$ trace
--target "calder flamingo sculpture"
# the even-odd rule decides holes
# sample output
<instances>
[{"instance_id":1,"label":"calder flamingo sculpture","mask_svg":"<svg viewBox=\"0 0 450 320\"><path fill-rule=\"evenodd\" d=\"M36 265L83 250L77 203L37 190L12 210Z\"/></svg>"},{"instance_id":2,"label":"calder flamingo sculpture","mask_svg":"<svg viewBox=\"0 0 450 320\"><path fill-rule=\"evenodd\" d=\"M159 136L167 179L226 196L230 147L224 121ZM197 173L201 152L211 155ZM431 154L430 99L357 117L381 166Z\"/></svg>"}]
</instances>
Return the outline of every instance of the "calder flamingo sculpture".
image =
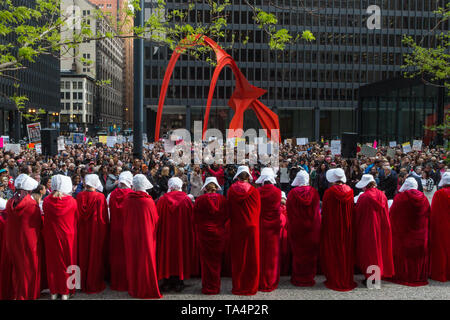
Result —
<instances>
[{"instance_id":1,"label":"calder flamingo sculpture","mask_svg":"<svg viewBox=\"0 0 450 320\"><path fill-rule=\"evenodd\" d=\"M198 45L209 46L214 50L217 60L217 64L211 82L204 119L202 137L205 138L205 134L207 130L209 117L214 92L220 73L226 66L230 66L235 77L236 81L235 89L228 103L228 104L235 112L230 124L229 138L242 136L242 131L238 129L243 129L244 113L248 108L254 111L262 127L266 132L268 138L275 142L279 142L281 138L279 132L279 123L278 116L257 99L268 91L251 85L242 73L233 58L214 41L206 36L197 35L191 46ZM160 128L163 109L169 83L175 66L180 56L187 49L178 47L174 52L171 58L163 80L158 107L155 131L155 139L159 141ZM275 128L277 135L271 135Z\"/></svg>"}]
</instances>

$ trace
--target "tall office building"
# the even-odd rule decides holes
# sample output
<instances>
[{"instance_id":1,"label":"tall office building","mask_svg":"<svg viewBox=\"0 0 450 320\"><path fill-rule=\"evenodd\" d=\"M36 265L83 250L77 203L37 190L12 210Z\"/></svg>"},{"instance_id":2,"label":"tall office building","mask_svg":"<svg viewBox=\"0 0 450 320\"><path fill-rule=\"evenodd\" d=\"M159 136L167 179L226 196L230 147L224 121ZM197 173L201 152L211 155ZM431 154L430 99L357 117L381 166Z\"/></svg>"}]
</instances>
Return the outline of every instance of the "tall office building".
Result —
<instances>
[{"instance_id":1,"label":"tall office building","mask_svg":"<svg viewBox=\"0 0 450 320\"><path fill-rule=\"evenodd\" d=\"M269 50L267 35L254 23L252 9L242 0L231 0L232 4L227 10L227 38L215 39L225 47L231 45L231 32L237 36L233 48L226 50L236 61L243 73L252 84L268 91L260 100L279 115L282 137L307 137L314 140L337 137L343 132L362 132L362 123L375 119L361 116L366 106L361 105L360 89L370 84L402 78L403 55L409 51L402 42L403 35L409 35L429 46L434 46L434 36L429 32L437 24L437 17L434 11L446 1L439 0L286 0L282 1L256 0L248 1L268 12L275 14L278 20L278 26L286 28L294 35L310 29L317 39L310 43L302 41L287 46L284 51ZM202 120L211 78L214 67L184 55L177 64L168 90L162 122L162 131L189 126L185 119ZM162 81L171 53L169 49L147 42L145 49L145 73L144 102L147 113L147 132L152 137ZM223 130L227 128L232 115L227 104L234 88L234 77L227 67L222 73L215 91L209 126ZM439 97L430 97L433 108L420 108L420 104L429 100L419 99L414 103L419 105L416 113L400 114L407 117L400 125L416 121L416 126L437 109ZM196 10L190 12L188 22L193 24L210 22L209 7L204 4L196 6ZM255 115L249 110L246 114L245 127L259 128ZM184 1L167 0L167 11L185 7ZM151 15L156 1L145 0L146 19ZM371 127L364 132L367 139L384 133ZM448 23L438 27L435 32L448 30ZM395 133L404 132L397 128Z\"/></svg>"}]
</instances>

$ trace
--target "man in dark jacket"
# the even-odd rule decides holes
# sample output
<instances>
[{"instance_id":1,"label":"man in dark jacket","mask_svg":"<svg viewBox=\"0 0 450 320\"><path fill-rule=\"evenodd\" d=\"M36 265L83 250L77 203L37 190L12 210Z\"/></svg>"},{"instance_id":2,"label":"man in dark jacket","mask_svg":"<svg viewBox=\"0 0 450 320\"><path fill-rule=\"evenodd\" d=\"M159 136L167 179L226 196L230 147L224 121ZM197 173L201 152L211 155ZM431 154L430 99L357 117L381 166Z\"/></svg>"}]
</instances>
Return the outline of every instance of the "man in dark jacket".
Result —
<instances>
[{"instance_id":1,"label":"man in dark jacket","mask_svg":"<svg viewBox=\"0 0 450 320\"><path fill-rule=\"evenodd\" d=\"M385 191L384 192L388 200L392 200L394 197L397 191L398 179L397 173L394 171L388 166L384 166L383 169L383 173L384 173L380 178L379 190Z\"/></svg>"}]
</instances>

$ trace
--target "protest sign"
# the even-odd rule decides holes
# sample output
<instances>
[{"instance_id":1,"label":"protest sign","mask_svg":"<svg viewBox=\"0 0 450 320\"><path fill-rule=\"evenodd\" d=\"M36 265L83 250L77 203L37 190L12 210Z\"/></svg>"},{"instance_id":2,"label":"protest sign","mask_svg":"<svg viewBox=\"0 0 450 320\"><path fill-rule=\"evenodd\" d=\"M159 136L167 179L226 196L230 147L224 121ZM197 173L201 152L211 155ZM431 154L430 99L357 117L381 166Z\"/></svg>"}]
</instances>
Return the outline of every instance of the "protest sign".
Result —
<instances>
[{"instance_id":1,"label":"protest sign","mask_svg":"<svg viewBox=\"0 0 450 320\"><path fill-rule=\"evenodd\" d=\"M115 136L107 136L107 147L112 147L110 148L114 147L115 143L117 143L117 137Z\"/></svg>"},{"instance_id":2,"label":"protest sign","mask_svg":"<svg viewBox=\"0 0 450 320\"><path fill-rule=\"evenodd\" d=\"M72 137L72 142L75 144L83 144L84 142L84 134L80 133L74 133Z\"/></svg>"},{"instance_id":3,"label":"protest sign","mask_svg":"<svg viewBox=\"0 0 450 320\"><path fill-rule=\"evenodd\" d=\"M413 143L412 150L417 151L421 151L422 149L422 144L423 144L422 140L413 140Z\"/></svg>"},{"instance_id":4,"label":"protest sign","mask_svg":"<svg viewBox=\"0 0 450 320\"><path fill-rule=\"evenodd\" d=\"M65 149L65 138L64 136L60 136L59 138L58 136L57 143L58 147L58 151L64 151Z\"/></svg>"},{"instance_id":5,"label":"protest sign","mask_svg":"<svg viewBox=\"0 0 450 320\"><path fill-rule=\"evenodd\" d=\"M308 144L308 138L297 138L296 142L298 146L299 145L302 146Z\"/></svg>"},{"instance_id":6,"label":"protest sign","mask_svg":"<svg viewBox=\"0 0 450 320\"><path fill-rule=\"evenodd\" d=\"M27 128L29 140L31 142L37 142L41 141L41 127L40 123L34 123L32 124L27 124Z\"/></svg>"},{"instance_id":7,"label":"protest sign","mask_svg":"<svg viewBox=\"0 0 450 320\"><path fill-rule=\"evenodd\" d=\"M5 144L5 152L11 152L15 154L20 154L20 144Z\"/></svg>"},{"instance_id":8,"label":"protest sign","mask_svg":"<svg viewBox=\"0 0 450 320\"><path fill-rule=\"evenodd\" d=\"M396 141L393 141L389 142L389 147L391 148L395 148L397 146L397 142Z\"/></svg>"},{"instance_id":9,"label":"protest sign","mask_svg":"<svg viewBox=\"0 0 450 320\"><path fill-rule=\"evenodd\" d=\"M404 153L408 153L412 151L412 149L410 143L411 142L407 142L402 144L403 151Z\"/></svg>"},{"instance_id":10,"label":"protest sign","mask_svg":"<svg viewBox=\"0 0 450 320\"><path fill-rule=\"evenodd\" d=\"M387 156L391 158L394 158L396 153L397 152L393 149L389 148L387 151Z\"/></svg>"},{"instance_id":11,"label":"protest sign","mask_svg":"<svg viewBox=\"0 0 450 320\"><path fill-rule=\"evenodd\" d=\"M106 144L107 142L107 136L99 136L99 142L103 144Z\"/></svg>"},{"instance_id":12,"label":"protest sign","mask_svg":"<svg viewBox=\"0 0 450 320\"><path fill-rule=\"evenodd\" d=\"M374 148L370 146L364 145L362 145L361 150L361 154L367 157L375 157L377 153L377 150Z\"/></svg>"},{"instance_id":13,"label":"protest sign","mask_svg":"<svg viewBox=\"0 0 450 320\"><path fill-rule=\"evenodd\" d=\"M332 140L331 143L331 153L333 156L336 155L340 155L341 153L341 141L339 140Z\"/></svg>"},{"instance_id":14,"label":"protest sign","mask_svg":"<svg viewBox=\"0 0 450 320\"><path fill-rule=\"evenodd\" d=\"M39 143L35 145L35 149L37 154L42 154L42 147L41 143Z\"/></svg>"},{"instance_id":15,"label":"protest sign","mask_svg":"<svg viewBox=\"0 0 450 320\"><path fill-rule=\"evenodd\" d=\"M175 148L174 142L168 139L164 139L164 151L169 153L173 153Z\"/></svg>"},{"instance_id":16,"label":"protest sign","mask_svg":"<svg viewBox=\"0 0 450 320\"><path fill-rule=\"evenodd\" d=\"M3 144L6 144L10 142L9 136L1 136L1 137L3 140Z\"/></svg>"}]
</instances>

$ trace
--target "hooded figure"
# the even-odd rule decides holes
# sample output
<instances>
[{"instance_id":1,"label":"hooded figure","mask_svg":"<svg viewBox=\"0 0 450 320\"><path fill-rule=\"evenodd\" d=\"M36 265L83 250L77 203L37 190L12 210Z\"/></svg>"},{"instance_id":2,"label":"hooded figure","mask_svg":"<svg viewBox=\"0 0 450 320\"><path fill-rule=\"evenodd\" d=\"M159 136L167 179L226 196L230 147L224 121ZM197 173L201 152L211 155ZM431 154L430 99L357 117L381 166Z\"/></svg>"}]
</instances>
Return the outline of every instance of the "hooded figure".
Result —
<instances>
[{"instance_id":1,"label":"hooded figure","mask_svg":"<svg viewBox=\"0 0 450 320\"><path fill-rule=\"evenodd\" d=\"M320 259L323 272L326 278L325 285L330 289L340 291L349 291L354 289L357 285L354 279L354 266L355 262L354 253L353 219L354 211L354 197L353 190L348 186L344 184L346 181L345 172L340 168L328 170L326 174L327 181L333 185L324 194L322 206L322 220L320 242Z\"/></svg>"},{"instance_id":2,"label":"hooded figure","mask_svg":"<svg viewBox=\"0 0 450 320\"><path fill-rule=\"evenodd\" d=\"M225 225L228 217L226 198L222 195L215 192L222 189L215 177L207 177L201 190L207 192L196 199L194 207L194 220L196 228L201 266L202 284L202 293L207 294L216 294L220 293L221 280L220 276L221 272L221 267L225 246Z\"/></svg>"},{"instance_id":3,"label":"hooded figure","mask_svg":"<svg viewBox=\"0 0 450 320\"><path fill-rule=\"evenodd\" d=\"M6 287L13 291L2 294L2 299L25 300L39 299L41 288L42 249L42 240L41 236L42 224L40 209L37 203L31 196L31 191L38 187L38 182L25 174L20 174L15 181L15 195L7 202L6 209L7 215L4 239L6 246L5 248L10 264L8 264L8 260L4 262L12 267L10 275L11 279L10 286Z\"/></svg>"},{"instance_id":4,"label":"hooded figure","mask_svg":"<svg viewBox=\"0 0 450 320\"><path fill-rule=\"evenodd\" d=\"M270 292L276 289L278 286L280 275L280 240L281 220L280 216L281 200L281 190L276 187L275 174L272 168L263 168L261 175L255 183L264 185L258 188L261 203L260 222L260 269L259 290L265 292Z\"/></svg>"},{"instance_id":5,"label":"hooded figure","mask_svg":"<svg viewBox=\"0 0 450 320\"><path fill-rule=\"evenodd\" d=\"M320 230L321 221L320 210L320 198L319 194L315 188L309 186L309 176L306 171L300 170L297 175L292 184L293 189L289 192L287 203L288 227L288 235L292 251L293 258L292 267L291 283L301 287L314 286L319 254Z\"/></svg>"},{"instance_id":6,"label":"hooded figure","mask_svg":"<svg viewBox=\"0 0 450 320\"><path fill-rule=\"evenodd\" d=\"M156 268L156 228L158 220L158 215L155 203L152 198L146 191L154 187L143 174L137 174L132 181L134 192L129 193L123 202L123 235L124 247L125 273L127 281L128 292L132 297L144 299L156 299L162 297L159 290Z\"/></svg>"},{"instance_id":7,"label":"hooded figure","mask_svg":"<svg viewBox=\"0 0 450 320\"><path fill-rule=\"evenodd\" d=\"M450 172L443 173L443 175L439 184L440 189L434 194L431 207L430 226L430 276L432 280L444 282L450 281Z\"/></svg>"},{"instance_id":8,"label":"hooded figure","mask_svg":"<svg viewBox=\"0 0 450 320\"><path fill-rule=\"evenodd\" d=\"M261 206L260 193L248 182L253 180L247 166L239 167L234 179L238 178L239 180L231 186L227 193L230 218L230 238L232 269L232 293L238 295L253 295L257 293L259 284L260 272L260 216Z\"/></svg>"},{"instance_id":9,"label":"hooded figure","mask_svg":"<svg viewBox=\"0 0 450 320\"><path fill-rule=\"evenodd\" d=\"M105 288L105 278L107 265L108 235L108 215L106 198L102 192L103 188L97 174L90 174L85 176L85 191L80 192L77 196L78 216L78 261L81 272L81 290L89 294L102 292Z\"/></svg>"},{"instance_id":10,"label":"hooded figure","mask_svg":"<svg viewBox=\"0 0 450 320\"><path fill-rule=\"evenodd\" d=\"M5 233L7 213L6 208L7 201L1 198L2 202L2 207L0 213L0 300L14 299L13 293L12 280L12 263L6 249L6 244Z\"/></svg>"},{"instance_id":11,"label":"hooded figure","mask_svg":"<svg viewBox=\"0 0 450 320\"><path fill-rule=\"evenodd\" d=\"M77 201L69 195L72 191L72 182L69 177L61 175L57 175L52 177L51 181L52 193L43 200L43 209L45 217L43 232L45 246L46 258L47 279L52 299L56 299L58 295L62 295L62 299L67 299L70 294L75 292L75 285L72 290L68 288L67 281L71 274L67 273L69 266L77 265Z\"/></svg>"},{"instance_id":12,"label":"hooded figure","mask_svg":"<svg viewBox=\"0 0 450 320\"><path fill-rule=\"evenodd\" d=\"M376 188L376 182L371 174L365 174L360 181L356 184L356 188L365 190L358 198L355 208L354 224L356 251L356 264L364 275L366 280L371 276L373 272L368 272L369 267L375 265L380 267L381 277L386 278L391 278L394 274L394 267L392 251L392 234L389 216L388 200L384 192Z\"/></svg>"},{"instance_id":13,"label":"hooded figure","mask_svg":"<svg viewBox=\"0 0 450 320\"><path fill-rule=\"evenodd\" d=\"M131 185L132 187L133 176L130 171L125 171L120 174L118 179L119 183L118 187L113 190L106 199L109 206L110 220L110 232L109 253L110 273L111 277L110 282L110 286L112 290L123 291L127 291L127 276L126 271L124 241L123 235L124 229L125 200L128 194L132 192Z\"/></svg>"},{"instance_id":14,"label":"hooded figure","mask_svg":"<svg viewBox=\"0 0 450 320\"><path fill-rule=\"evenodd\" d=\"M428 238L430 207L429 202L424 193L417 190L418 184L414 178L407 178L403 186L402 185L403 190L395 196L393 204L390 210L390 216L392 228L393 247L395 274L391 281L401 284L411 286L420 286L428 284ZM403 187L411 182L412 187L407 189Z\"/></svg>"},{"instance_id":15,"label":"hooded figure","mask_svg":"<svg viewBox=\"0 0 450 320\"><path fill-rule=\"evenodd\" d=\"M157 229L157 266L158 280L165 279L160 289L165 292L173 286L177 292L181 292L184 288L184 279L189 279L197 270L197 259L195 238L193 220L193 204L191 200L182 190L183 181L175 176L168 181L168 193L164 194L157 202L157 210L159 215L159 219Z\"/></svg>"}]
</instances>

